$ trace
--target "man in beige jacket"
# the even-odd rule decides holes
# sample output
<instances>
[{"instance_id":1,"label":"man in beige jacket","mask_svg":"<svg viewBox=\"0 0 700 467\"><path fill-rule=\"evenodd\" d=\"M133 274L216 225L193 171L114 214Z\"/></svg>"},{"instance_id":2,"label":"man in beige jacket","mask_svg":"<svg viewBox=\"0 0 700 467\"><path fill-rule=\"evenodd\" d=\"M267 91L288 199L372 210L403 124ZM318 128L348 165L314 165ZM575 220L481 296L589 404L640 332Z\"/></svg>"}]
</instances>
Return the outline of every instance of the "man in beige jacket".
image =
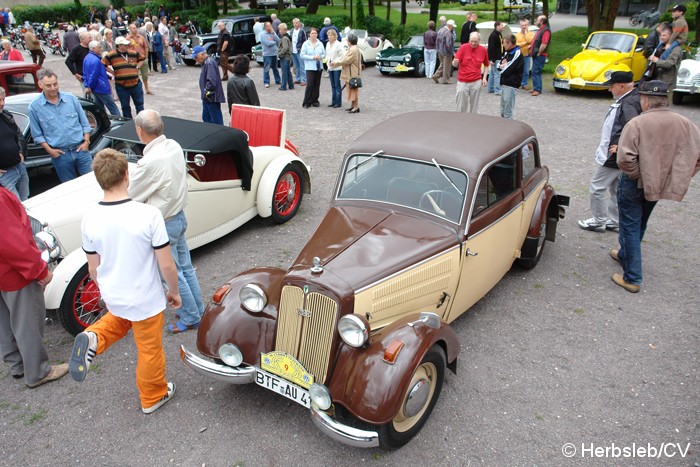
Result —
<instances>
[{"instance_id":1,"label":"man in beige jacket","mask_svg":"<svg viewBox=\"0 0 700 467\"><path fill-rule=\"evenodd\" d=\"M700 129L687 118L669 110L667 93L668 87L663 81L653 80L642 83L639 88L641 106L643 113L631 120L623 129L618 147L617 163L622 172L618 186L619 230L620 250L610 250L610 255L622 265L624 274L613 274L612 281L632 293L639 292L642 278L641 244L650 215L659 199L681 201L687 192L692 177L700 171Z\"/></svg>"}]
</instances>

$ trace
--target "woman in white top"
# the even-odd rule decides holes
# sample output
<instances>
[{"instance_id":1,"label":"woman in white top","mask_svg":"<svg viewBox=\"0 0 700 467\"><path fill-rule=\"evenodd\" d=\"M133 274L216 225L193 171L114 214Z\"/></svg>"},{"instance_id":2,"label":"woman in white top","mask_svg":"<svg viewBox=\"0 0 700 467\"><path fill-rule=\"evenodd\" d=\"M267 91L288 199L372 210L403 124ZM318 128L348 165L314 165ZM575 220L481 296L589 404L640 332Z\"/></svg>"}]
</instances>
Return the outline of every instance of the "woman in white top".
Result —
<instances>
[{"instance_id":1,"label":"woman in white top","mask_svg":"<svg viewBox=\"0 0 700 467\"><path fill-rule=\"evenodd\" d=\"M302 106L305 108L314 107L319 107L320 81L323 69L322 60L326 57L325 49L321 41L318 40L318 31L313 27L309 33L309 39L303 43L300 53L300 58L303 60L307 78L307 85Z\"/></svg>"},{"instance_id":2,"label":"woman in white top","mask_svg":"<svg viewBox=\"0 0 700 467\"><path fill-rule=\"evenodd\" d=\"M340 77L342 65L331 66L331 63L335 64L341 61L345 53L345 48L340 41L337 40L337 34L335 30L329 29L327 32L328 42L326 45L326 60L328 64L328 71L332 92L332 102L327 107L340 108L342 104Z\"/></svg>"}]
</instances>

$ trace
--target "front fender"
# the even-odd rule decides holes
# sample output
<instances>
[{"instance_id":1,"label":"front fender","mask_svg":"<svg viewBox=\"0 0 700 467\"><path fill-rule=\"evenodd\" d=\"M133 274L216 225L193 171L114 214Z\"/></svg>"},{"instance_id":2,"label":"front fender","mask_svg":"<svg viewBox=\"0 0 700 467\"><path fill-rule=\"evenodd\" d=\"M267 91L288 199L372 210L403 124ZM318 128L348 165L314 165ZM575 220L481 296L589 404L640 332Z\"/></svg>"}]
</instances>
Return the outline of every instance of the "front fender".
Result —
<instances>
[{"instance_id":1,"label":"front fender","mask_svg":"<svg viewBox=\"0 0 700 467\"><path fill-rule=\"evenodd\" d=\"M372 335L366 347L358 349L342 344L329 386L334 403L344 406L357 418L366 422L379 425L387 423L398 413L411 377L427 352L435 344L441 345L445 351L449 367L455 372L456 358L460 349L459 339L453 329L443 321L438 330L420 323L413 327L406 325L420 317L416 314L407 317L380 330ZM383 361L384 351L395 340L402 341L404 345L393 365Z\"/></svg>"},{"instance_id":2,"label":"front fender","mask_svg":"<svg viewBox=\"0 0 700 467\"><path fill-rule=\"evenodd\" d=\"M275 158L266 167L260 180L257 191L256 200L257 210L260 217L270 217L272 214L272 201L277 180L280 174L289 163L293 164L301 169L303 176L303 193L310 193L310 179L308 167L300 158L289 153Z\"/></svg>"},{"instance_id":3,"label":"front fender","mask_svg":"<svg viewBox=\"0 0 700 467\"><path fill-rule=\"evenodd\" d=\"M87 262L87 257L82 249L78 248L66 256L53 270L53 279L46 287L44 291L45 305L46 309L53 310L59 308L67 287L80 268L84 266Z\"/></svg>"},{"instance_id":4,"label":"front fender","mask_svg":"<svg viewBox=\"0 0 700 467\"><path fill-rule=\"evenodd\" d=\"M260 352L268 352L273 349L277 321L278 301L281 294L281 281L285 274L284 270L276 268L259 268L239 274L229 282L231 289L220 305L210 301L202 317L197 336L197 348L202 355L218 359L218 349L225 343L233 343L242 351L244 363L259 366ZM252 283L261 286L269 300L263 312L257 314L249 312L242 307L239 296L240 289L245 285Z\"/></svg>"}]
</instances>

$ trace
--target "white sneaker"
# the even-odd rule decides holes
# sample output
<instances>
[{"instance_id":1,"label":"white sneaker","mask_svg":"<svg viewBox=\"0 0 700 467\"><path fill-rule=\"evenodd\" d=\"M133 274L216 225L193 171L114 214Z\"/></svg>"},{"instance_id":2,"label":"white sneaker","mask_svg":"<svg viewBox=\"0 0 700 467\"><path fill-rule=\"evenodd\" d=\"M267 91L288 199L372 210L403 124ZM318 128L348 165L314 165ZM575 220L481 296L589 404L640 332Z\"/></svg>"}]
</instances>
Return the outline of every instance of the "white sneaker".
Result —
<instances>
[{"instance_id":1,"label":"white sneaker","mask_svg":"<svg viewBox=\"0 0 700 467\"><path fill-rule=\"evenodd\" d=\"M68 369L73 379L78 382L82 382L86 377L90 366L96 354L98 341L95 333L86 331L81 333L76 336L69 362Z\"/></svg>"},{"instance_id":2,"label":"white sneaker","mask_svg":"<svg viewBox=\"0 0 700 467\"><path fill-rule=\"evenodd\" d=\"M167 402L173 397L175 393L176 387L174 382L168 382L167 385L168 388L166 393L161 400L152 406L147 408L142 407L142 412L145 414L149 414L155 411Z\"/></svg>"},{"instance_id":3,"label":"white sneaker","mask_svg":"<svg viewBox=\"0 0 700 467\"><path fill-rule=\"evenodd\" d=\"M599 232L605 232L606 228L605 224L598 223L594 218L590 218L585 220L578 220L578 224L580 228L585 230Z\"/></svg>"}]
</instances>

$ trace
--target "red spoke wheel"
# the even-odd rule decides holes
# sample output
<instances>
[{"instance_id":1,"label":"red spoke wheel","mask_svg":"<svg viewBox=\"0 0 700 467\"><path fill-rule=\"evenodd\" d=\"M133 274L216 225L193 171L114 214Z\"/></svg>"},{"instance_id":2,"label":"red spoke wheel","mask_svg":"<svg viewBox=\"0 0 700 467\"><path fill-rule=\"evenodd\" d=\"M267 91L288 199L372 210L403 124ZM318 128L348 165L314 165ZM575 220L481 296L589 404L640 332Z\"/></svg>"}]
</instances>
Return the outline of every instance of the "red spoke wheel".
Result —
<instances>
[{"instance_id":1,"label":"red spoke wheel","mask_svg":"<svg viewBox=\"0 0 700 467\"><path fill-rule=\"evenodd\" d=\"M279 223L283 223L294 217L299 208L303 197L302 182L302 174L300 169L292 164L288 164L280 174L276 183L272 201L272 216L275 222Z\"/></svg>"},{"instance_id":2,"label":"red spoke wheel","mask_svg":"<svg viewBox=\"0 0 700 467\"><path fill-rule=\"evenodd\" d=\"M61 323L66 330L73 335L80 333L86 328L100 319L107 310L101 298L100 292L96 283L89 277L88 266L86 263L76 274L70 282L63 297L59 311L58 316Z\"/></svg>"}]
</instances>

